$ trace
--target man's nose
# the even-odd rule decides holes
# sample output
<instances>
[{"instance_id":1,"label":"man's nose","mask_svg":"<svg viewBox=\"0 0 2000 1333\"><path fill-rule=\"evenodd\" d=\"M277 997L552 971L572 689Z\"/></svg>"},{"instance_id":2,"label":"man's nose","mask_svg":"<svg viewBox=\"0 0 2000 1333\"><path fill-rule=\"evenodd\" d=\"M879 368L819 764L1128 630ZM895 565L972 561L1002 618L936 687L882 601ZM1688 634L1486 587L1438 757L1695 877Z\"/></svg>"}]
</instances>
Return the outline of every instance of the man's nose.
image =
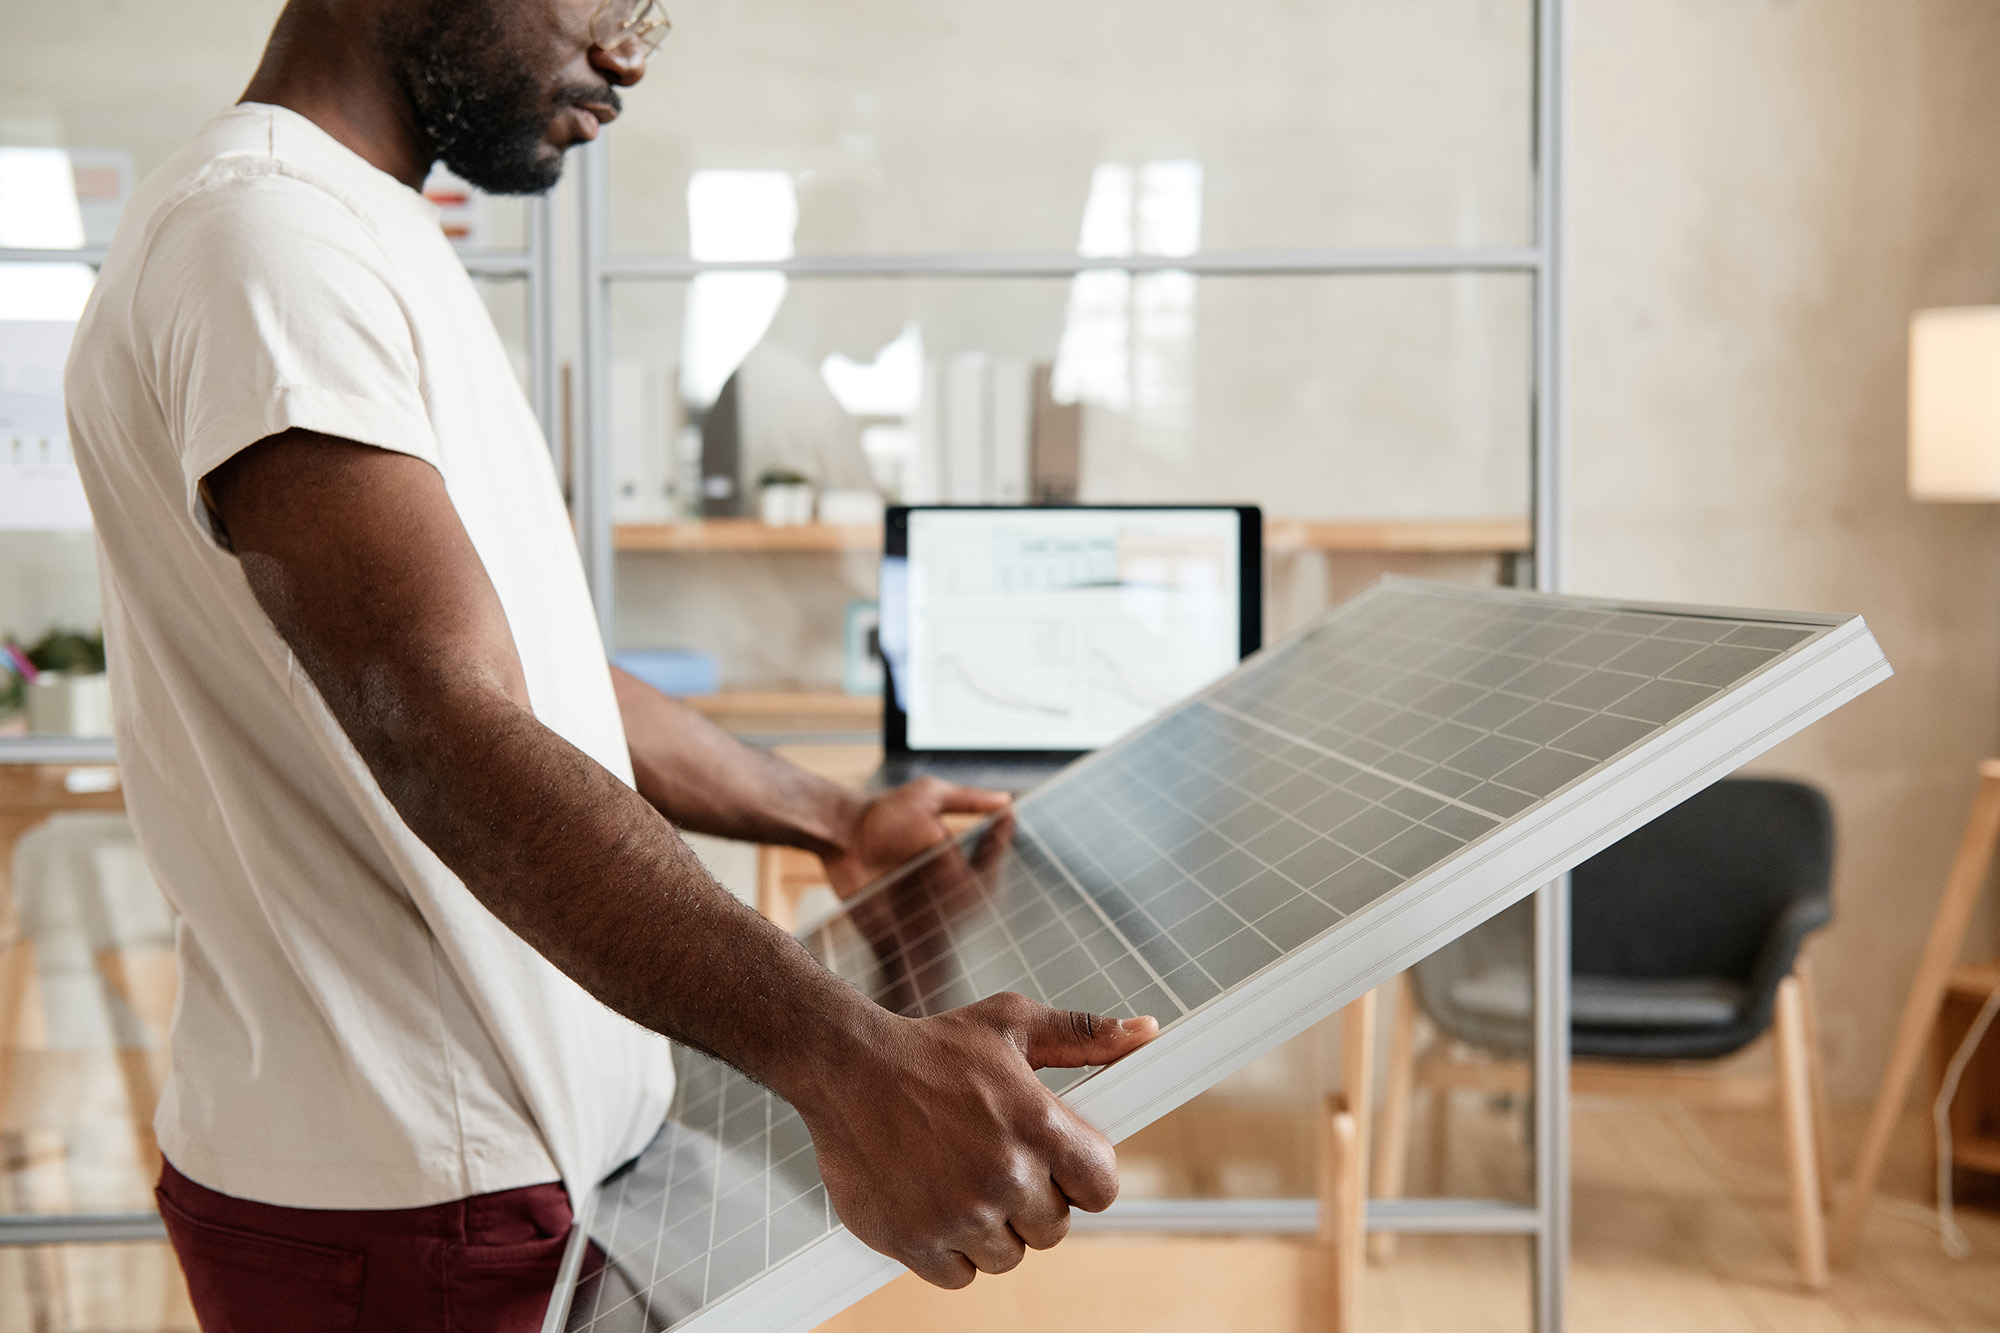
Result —
<instances>
[{"instance_id":1,"label":"man's nose","mask_svg":"<svg viewBox=\"0 0 2000 1333\"><path fill-rule=\"evenodd\" d=\"M612 83L620 87L627 87L637 84L644 76L649 56L644 44L635 37L629 37L610 48L593 46L588 55L590 63Z\"/></svg>"}]
</instances>

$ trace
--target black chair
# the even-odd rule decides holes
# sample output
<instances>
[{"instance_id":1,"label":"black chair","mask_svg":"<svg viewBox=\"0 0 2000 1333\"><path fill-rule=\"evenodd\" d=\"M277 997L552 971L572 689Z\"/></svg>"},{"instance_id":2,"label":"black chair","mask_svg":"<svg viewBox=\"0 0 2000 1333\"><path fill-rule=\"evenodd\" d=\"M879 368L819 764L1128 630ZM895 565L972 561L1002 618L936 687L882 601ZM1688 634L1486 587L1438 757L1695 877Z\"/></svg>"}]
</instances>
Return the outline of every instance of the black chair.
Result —
<instances>
[{"instance_id":1,"label":"black chair","mask_svg":"<svg viewBox=\"0 0 2000 1333\"><path fill-rule=\"evenodd\" d=\"M1715 784L1580 866L1572 875L1572 1086L1580 1092L1678 1098L1715 1105L1776 1104L1783 1117L1792 1190L1793 1230L1801 1279L1815 1289L1827 1282L1823 1207L1828 1196L1826 1121L1815 1012L1800 950L1807 936L1830 922L1834 822L1825 796L1804 783L1734 778ZM1433 1141L1442 1152L1451 1089L1526 1090L1530 1041L1532 904L1523 903L1413 968L1396 1019L1376 1193L1400 1195L1410 1096L1420 1087L1433 1092ZM1686 1063L1719 1059L1743 1049L1769 1030L1776 1040L1775 1076L1728 1073ZM1415 1055L1416 1011L1428 1017L1439 1037L1419 1061Z\"/></svg>"}]
</instances>

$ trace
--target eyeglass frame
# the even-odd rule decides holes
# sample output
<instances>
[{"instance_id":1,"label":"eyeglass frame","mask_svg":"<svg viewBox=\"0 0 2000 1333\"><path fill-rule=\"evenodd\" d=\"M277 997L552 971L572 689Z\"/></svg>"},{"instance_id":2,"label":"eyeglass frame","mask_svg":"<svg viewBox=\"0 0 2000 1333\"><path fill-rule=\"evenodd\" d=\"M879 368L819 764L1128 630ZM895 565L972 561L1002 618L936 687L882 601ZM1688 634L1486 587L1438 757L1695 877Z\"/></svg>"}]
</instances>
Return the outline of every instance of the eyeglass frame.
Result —
<instances>
[{"instance_id":1,"label":"eyeglass frame","mask_svg":"<svg viewBox=\"0 0 2000 1333\"><path fill-rule=\"evenodd\" d=\"M673 26L660 0L602 0L588 25L592 43L603 50L613 50L629 41L637 41L648 58L656 52ZM622 5L630 9L629 15L607 33L602 32L606 20Z\"/></svg>"}]
</instances>

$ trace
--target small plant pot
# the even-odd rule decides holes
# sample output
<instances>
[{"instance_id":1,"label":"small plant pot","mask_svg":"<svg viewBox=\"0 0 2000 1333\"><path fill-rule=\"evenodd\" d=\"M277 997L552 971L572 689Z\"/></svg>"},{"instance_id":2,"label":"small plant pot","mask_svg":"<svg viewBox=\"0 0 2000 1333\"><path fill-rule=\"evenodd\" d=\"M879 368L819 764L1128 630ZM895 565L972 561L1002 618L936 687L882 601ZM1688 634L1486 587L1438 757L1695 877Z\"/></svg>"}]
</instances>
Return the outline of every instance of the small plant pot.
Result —
<instances>
[{"instance_id":1,"label":"small plant pot","mask_svg":"<svg viewBox=\"0 0 2000 1333\"><path fill-rule=\"evenodd\" d=\"M792 526L811 523L813 514L814 487L805 483L779 483L763 485L759 493L759 514L762 522L770 526Z\"/></svg>"},{"instance_id":2,"label":"small plant pot","mask_svg":"<svg viewBox=\"0 0 2000 1333\"><path fill-rule=\"evenodd\" d=\"M102 673L69 675L49 673L26 686L26 700L29 728L32 734L99 737L112 735L111 696L107 676Z\"/></svg>"}]
</instances>

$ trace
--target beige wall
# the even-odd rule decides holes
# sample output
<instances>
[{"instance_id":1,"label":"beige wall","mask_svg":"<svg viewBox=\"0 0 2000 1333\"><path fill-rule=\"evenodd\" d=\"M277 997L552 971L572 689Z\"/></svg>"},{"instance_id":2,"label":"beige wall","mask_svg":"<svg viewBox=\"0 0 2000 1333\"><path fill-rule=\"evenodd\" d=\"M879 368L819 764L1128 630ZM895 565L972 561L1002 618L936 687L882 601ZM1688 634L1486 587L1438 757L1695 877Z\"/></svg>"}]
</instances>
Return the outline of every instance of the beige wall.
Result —
<instances>
[{"instance_id":1,"label":"beige wall","mask_svg":"<svg viewBox=\"0 0 2000 1333\"><path fill-rule=\"evenodd\" d=\"M1576 4L1570 314L1576 590L1629 596L1864 612L1898 671L1895 679L1765 759L1759 770L1805 776L1827 788L1841 821L1835 921L1820 952L1833 1092L1844 1099L1870 1096L1971 794L1975 761L1994 752L2000 729L2000 509L1912 505L1902 486L1905 323L1915 307L2000 301L2000 5L1987 0L1583 0Z\"/></svg>"}]
</instances>

